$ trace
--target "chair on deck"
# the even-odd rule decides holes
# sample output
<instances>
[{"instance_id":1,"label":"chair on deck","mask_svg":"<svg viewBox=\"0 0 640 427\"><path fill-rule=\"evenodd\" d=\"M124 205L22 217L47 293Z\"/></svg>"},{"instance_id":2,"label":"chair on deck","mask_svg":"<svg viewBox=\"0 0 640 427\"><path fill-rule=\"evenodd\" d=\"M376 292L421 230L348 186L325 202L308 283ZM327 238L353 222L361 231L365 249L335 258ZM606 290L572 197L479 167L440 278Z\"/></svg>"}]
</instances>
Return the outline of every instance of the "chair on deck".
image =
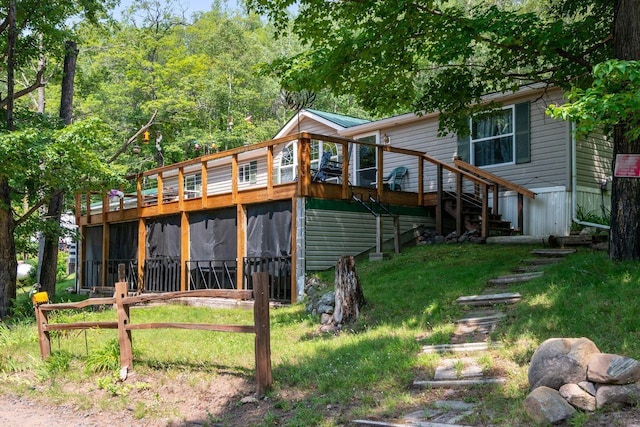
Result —
<instances>
[{"instance_id":1,"label":"chair on deck","mask_svg":"<svg viewBox=\"0 0 640 427\"><path fill-rule=\"evenodd\" d=\"M408 169L404 166L400 166L393 169L387 177L383 179L383 188L388 188L392 191L401 191L402 183L405 177L408 173Z\"/></svg>"},{"instance_id":2,"label":"chair on deck","mask_svg":"<svg viewBox=\"0 0 640 427\"><path fill-rule=\"evenodd\" d=\"M322 155L318 169L312 172L312 181L317 182L323 182L330 178L342 178L342 164L343 163L331 160L332 153L326 150Z\"/></svg>"}]
</instances>

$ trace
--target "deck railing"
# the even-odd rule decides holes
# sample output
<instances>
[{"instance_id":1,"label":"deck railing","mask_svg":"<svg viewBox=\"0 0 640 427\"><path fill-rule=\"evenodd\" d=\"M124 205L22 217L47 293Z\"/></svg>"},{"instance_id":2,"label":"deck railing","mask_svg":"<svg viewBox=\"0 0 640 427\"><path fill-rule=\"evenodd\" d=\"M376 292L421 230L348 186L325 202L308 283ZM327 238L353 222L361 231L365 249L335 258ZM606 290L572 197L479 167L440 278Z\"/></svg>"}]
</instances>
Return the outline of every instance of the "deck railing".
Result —
<instances>
[{"instance_id":1,"label":"deck railing","mask_svg":"<svg viewBox=\"0 0 640 427\"><path fill-rule=\"evenodd\" d=\"M519 198L518 228L522 229L522 196L532 197L533 193L523 187L507 185L496 177L478 173L457 163L448 164L422 152L381 144L303 132L294 135L216 153L143 172L129 178L131 185L122 188L123 198L109 199L106 191L76 197L76 223L81 226L129 221L138 221L139 256L144 259L144 220L166 215L183 215L181 219L185 225L189 217L185 213L240 206L278 200L294 200L301 197L348 201L359 194L361 199L369 199L369 193L380 204L434 208L436 231L443 235L445 231L445 200L451 195L457 200L454 218L457 231L461 234L464 226L463 209L463 193L473 193L480 204L482 218L488 218L491 208L494 214L499 214L499 188L513 188ZM138 276L146 276L146 290L164 292L180 289L181 277L184 287L187 278L177 262L165 265L166 261L148 259L143 270L139 268ZM313 180L311 164L320 160L312 157L316 141L335 146L336 165L341 164L341 175L337 166L333 182ZM359 183L357 169L353 163L355 153L364 147L375 150L376 155L375 176L375 181ZM384 186L384 177L397 166L408 167L407 184L403 183L401 191L393 191ZM278 174L284 167L277 162L278 155L290 144L296 145L295 169ZM188 258L188 237L183 237L181 241L182 259ZM100 266L88 265L84 277L91 279ZM488 221L482 221L481 236L488 237ZM199 279L197 286L212 285L207 280ZM103 259L108 255L108 247L103 247ZM273 291L280 297L284 294L275 287ZM254 171L253 161L260 162ZM188 281L185 287L193 286ZM244 262L237 269L245 267Z\"/></svg>"},{"instance_id":2,"label":"deck railing","mask_svg":"<svg viewBox=\"0 0 640 427\"><path fill-rule=\"evenodd\" d=\"M253 290L253 273L269 273L269 294L271 300L280 301L291 301L291 279L291 256L283 256L281 257L245 257L243 261L244 263L243 270L244 274L243 289L249 290Z\"/></svg>"},{"instance_id":3,"label":"deck railing","mask_svg":"<svg viewBox=\"0 0 640 427\"><path fill-rule=\"evenodd\" d=\"M186 262L186 266L188 273L189 290L204 289L237 289L237 263L235 259L233 260L190 260Z\"/></svg>"},{"instance_id":4,"label":"deck railing","mask_svg":"<svg viewBox=\"0 0 640 427\"><path fill-rule=\"evenodd\" d=\"M181 264L179 259L163 257L157 258L146 258L144 265L144 292L176 292L181 290L180 285Z\"/></svg>"}]
</instances>

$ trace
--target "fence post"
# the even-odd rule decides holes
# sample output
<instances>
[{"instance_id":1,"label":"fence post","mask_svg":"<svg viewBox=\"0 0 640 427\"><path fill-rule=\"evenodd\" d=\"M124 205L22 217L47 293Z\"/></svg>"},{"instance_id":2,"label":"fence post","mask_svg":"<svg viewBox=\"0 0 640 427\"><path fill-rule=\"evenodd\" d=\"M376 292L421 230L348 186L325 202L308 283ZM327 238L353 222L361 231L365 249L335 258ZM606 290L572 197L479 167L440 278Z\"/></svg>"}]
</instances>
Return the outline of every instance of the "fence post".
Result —
<instances>
[{"instance_id":1,"label":"fence post","mask_svg":"<svg viewBox=\"0 0 640 427\"><path fill-rule=\"evenodd\" d=\"M129 371L133 370L133 364L132 341L131 331L125 328L130 324L129 307L128 305L123 304L123 299L128 296L128 283L122 279L124 279L124 264L119 264L118 269L119 282L115 283L116 304L118 320L118 336L120 351L120 356L121 368L127 367Z\"/></svg>"},{"instance_id":2,"label":"fence post","mask_svg":"<svg viewBox=\"0 0 640 427\"><path fill-rule=\"evenodd\" d=\"M255 354L257 389L257 396L262 397L272 384L271 357L270 348L270 330L269 307L269 274L265 272L259 272L252 275L253 283L254 305L255 343Z\"/></svg>"},{"instance_id":3,"label":"fence post","mask_svg":"<svg viewBox=\"0 0 640 427\"><path fill-rule=\"evenodd\" d=\"M50 336L49 332L45 330L44 326L48 323L48 318L46 313L41 309L39 305L35 305L35 315L36 319L41 357L43 360L49 357L51 353Z\"/></svg>"}]
</instances>

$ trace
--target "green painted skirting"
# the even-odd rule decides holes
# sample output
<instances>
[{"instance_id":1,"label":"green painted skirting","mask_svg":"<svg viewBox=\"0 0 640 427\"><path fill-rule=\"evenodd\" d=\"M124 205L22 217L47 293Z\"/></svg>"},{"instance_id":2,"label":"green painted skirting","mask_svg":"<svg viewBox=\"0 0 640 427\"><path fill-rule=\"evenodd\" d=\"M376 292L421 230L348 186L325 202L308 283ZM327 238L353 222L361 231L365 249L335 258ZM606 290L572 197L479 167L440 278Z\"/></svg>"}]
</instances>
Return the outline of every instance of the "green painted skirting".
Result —
<instances>
[{"instance_id":1,"label":"green painted skirting","mask_svg":"<svg viewBox=\"0 0 640 427\"><path fill-rule=\"evenodd\" d=\"M350 212L368 212L364 207L357 203L352 201L319 199L313 198L305 198L306 203L305 205L306 209L313 209L328 210ZM427 208L421 207L414 207L390 205L382 204L394 214L412 216L429 217L431 216Z\"/></svg>"}]
</instances>

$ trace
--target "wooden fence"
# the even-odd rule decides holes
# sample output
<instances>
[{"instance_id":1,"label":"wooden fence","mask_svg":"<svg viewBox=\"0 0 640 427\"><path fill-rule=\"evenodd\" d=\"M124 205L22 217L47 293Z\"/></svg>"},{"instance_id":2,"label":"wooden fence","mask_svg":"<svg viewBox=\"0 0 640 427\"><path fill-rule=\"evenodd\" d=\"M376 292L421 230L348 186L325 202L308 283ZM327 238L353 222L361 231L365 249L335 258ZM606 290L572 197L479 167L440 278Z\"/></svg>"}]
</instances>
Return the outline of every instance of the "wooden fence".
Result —
<instances>
[{"instance_id":1,"label":"wooden fence","mask_svg":"<svg viewBox=\"0 0 640 427\"><path fill-rule=\"evenodd\" d=\"M270 343L269 298L269 273L253 273L253 290L237 290L215 289L128 296L128 284L124 279L124 265L119 265L120 280L115 286L115 296L108 298L91 298L80 302L51 304L44 302L47 298L37 294L34 299L34 304L41 356L44 360L51 355L50 331L56 331L100 328L117 329L120 349L120 358L121 368L133 369L132 331L165 328L204 330L223 332L255 333L255 357L257 393L260 397L270 388L272 381ZM155 301L167 301L182 297L220 298L248 300L254 298L254 325L200 324L168 322L136 324L131 323L130 306ZM91 306L116 304L117 321L109 322L48 323L48 312L56 310L80 309Z\"/></svg>"}]
</instances>

